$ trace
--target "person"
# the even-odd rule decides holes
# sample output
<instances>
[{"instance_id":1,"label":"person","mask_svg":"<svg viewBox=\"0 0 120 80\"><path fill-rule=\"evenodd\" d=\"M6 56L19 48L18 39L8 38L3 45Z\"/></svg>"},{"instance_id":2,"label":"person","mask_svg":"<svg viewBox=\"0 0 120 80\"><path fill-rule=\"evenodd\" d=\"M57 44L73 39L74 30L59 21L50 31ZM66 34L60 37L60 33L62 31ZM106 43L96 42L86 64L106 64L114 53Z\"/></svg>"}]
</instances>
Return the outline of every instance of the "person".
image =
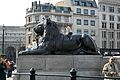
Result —
<instances>
[{"instance_id":1,"label":"person","mask_svg":"<svg viewBox=\"0 0 120 80\"><path fill-rule=\"evenodd\" d=\"M34 50L32 49L37 49L37 44L36 40L33 40L32 44L32 48L30 49Z\"/></svg>"},{"instance_id":2,"label":"person","mask_svg":"<svg viewBox=\"0 0 120 80\"><path fill-rule=\"evenodd\" d=\"M28 48L27 46L26 51L31 51L32 49L30 48L32 48L31 44L28 44Z\"/></svg>"},{"instance_id":3,"label":"person","mask_svg":"<svg viewBox=\"0 0 120 80\"><path fill-rule=\"evenodd\" d=\"M118 66L115 61L116 61L116 58L112 56L113 57L110 57L108 62L104 65L102 72L103 73L105 77L113 77L113 78L118 76ZM103 79L106 80L117 80L115 79Z\"/></svg>"},{"instance_id":4,"label":"person","mask_svg":"<svg viewBox=\"0 0 120 80\"><path fill-rule=\"evenodd\" d=\"M69 37L67 38L71 39L72 31L71 27L68 25L66 25L65 28L65 34Z\"/></svg>"},{"instance_id":5,"label":"person","mask_svg":"<svg viewBox=\"0 0 120 80\"><path fill-rule=\"evenodd\" d=\"M4 63L5 63L7 70L7 78L11 77L12 76L13 66L14 65L12 61L10 60L12 59L5 59Z\"/></svg>"},{"instance_id":6,"label":"person","mask_svg":"<svg viewBox=\"0 0 120 80\"><path fill-rule=\"evenodd\" d=\"M4 59L3 56L0 56L0 80L6 80L6 67L4 63Z\"/></svg>"}]
</instances>

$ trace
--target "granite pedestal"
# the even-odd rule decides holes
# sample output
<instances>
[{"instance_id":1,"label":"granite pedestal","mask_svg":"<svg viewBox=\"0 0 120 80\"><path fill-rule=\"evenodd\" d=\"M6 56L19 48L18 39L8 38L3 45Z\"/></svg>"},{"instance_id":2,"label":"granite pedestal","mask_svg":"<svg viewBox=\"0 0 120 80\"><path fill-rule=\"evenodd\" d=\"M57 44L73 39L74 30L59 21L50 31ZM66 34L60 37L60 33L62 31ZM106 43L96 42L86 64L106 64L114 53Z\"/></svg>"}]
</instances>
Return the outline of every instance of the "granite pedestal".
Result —
<instances>
[{"instance_id":1,"label":"granite pedestal","mask_svg":"<svg viewBox=\"0 0 120 80\"><path fill-rule=\"evenodd\" d=\"M75 68L77 72L77 75L84 76L101 76L102 74L101 72L104 64L108 61L108 58L105 58L100 55L19 55L18 59L17 60L17 71L21 73L29 73L31 68L34 68L36 71L36 73L47 74L65 74L70 75L70 72L71 68ZM41 76L36 76L36 80L70 80L70 78L60 77ZM20 75L15 77L17 77L17 80L30 80L29 76L25 75ZM118 64L120 62L119 58L118 60ZM86 78L85 80L87 80ZM90 78L89 80L91 80Z\"/></svg>"}]
</instances>

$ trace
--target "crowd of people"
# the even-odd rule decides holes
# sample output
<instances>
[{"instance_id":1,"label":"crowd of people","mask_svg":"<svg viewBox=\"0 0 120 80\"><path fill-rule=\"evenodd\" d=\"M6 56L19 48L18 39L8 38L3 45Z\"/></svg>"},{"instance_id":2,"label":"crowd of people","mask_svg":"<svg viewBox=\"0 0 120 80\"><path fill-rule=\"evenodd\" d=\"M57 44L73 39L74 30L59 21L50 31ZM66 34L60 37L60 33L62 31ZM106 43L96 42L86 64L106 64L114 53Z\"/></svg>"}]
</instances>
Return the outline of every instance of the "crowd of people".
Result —
<instances>
[{"instance_id":1,"label":"crowd of people","mask_svg":"<svg viewBox=\"0 0 120 80\"><path fill-rule=\"evenodd\" d=\"M14 63L11 59L7 59L5 56L1 55L0 58L0 80L6 80L6 78L8 78L12 76L12 72L14 69Z\"/></svg>"}]
</instances>

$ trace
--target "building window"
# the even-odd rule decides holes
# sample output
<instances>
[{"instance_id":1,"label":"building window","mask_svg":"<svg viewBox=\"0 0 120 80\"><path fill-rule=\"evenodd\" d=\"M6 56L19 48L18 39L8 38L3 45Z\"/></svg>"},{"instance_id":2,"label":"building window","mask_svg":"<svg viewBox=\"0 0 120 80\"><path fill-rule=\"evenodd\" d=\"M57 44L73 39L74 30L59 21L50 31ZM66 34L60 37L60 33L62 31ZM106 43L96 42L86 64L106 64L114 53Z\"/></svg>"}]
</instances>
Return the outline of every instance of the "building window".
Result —
<instances>
[{"instance_id":1,"label":"building window","mask_svg":"<svg viewBox=\"0 0 120 80\"><path fill-rule=\"evenodd\" d=\"M36 22L39 21L39 15L35 15L35 20Z\"/></svg>"},{"instance_id":2,"label":"building window","mask_svg":"<svg viewBox=\"0 0 120 80\"><path fill-rule=\"evenodd\" d=\"M120 47L120 41L117 41L117 49L119 49Z\"/></svg>"},{"instance_id":3,"label":"building window","mask_svg":"<svg viewBox=\"0 0 120 80\"><path fill-rule=\"evenodd\" d=\"M106 31L102 31L102 38L107 38L106 35L107 34Z\"/></svg>"},{"instance_id":4,"label":"building window","mask_svg":"<svg viewBox=\"0 0 120 80\"><path fill-rule=\"evenodd\" d=\"M91 30L91 34L90 32L91 36L95 36L95 30Z\"/></svg>"},{"instance_id":5,"label":"building window","mask_svg":"<svg viewBox=\"0 0 120 80\"><path fill-rule=\"evenodd\" d=\"M114 12L114 7L109 7L109 12Z\"/></svg>"},{"instance_id":6,"label":"building window","mask_svg":"<svg viewBox=\"0 0 120 80\"><path fill-rule=\"evenodd\" d=\"M77 25L81 25L81 19L77 19Z\"/></svg>"},{"instance_id":7,"label":"building window","mask_svg":"<svg viewBox=\"0 0 120 80\"><path fill-rule=\"evenodd\" d=\"M84 20L84 25L88 25L88 20Z\"/></svg>"},{"instance_id":8,"label":"building window","mask_svg":"<svg viewBox=\"0 0 120 80\"><path fill-rule=\"evenodd\" d=\"M28 36L28 44L31 44L31 36Z\"/></svg>"},{"instance_id":9,"label":"building window","mask_svg":"<svg viewBox=\"0 0 120 80\"><path fill-rule=\"evenodd\" d=\"M50 6L42 6L42 11L45 12L50 12L51 8Z\"/></svg>"},{"instance_id":10,"label":"building window","mask_svg":"<svg viewBox=\"0 0 120 80\"><path fill-rule=\"evenodd\" d=\"M110 23L110 29L114 29L114 23Z\"/></svg>"},{"instance_id":11,"label":"building window","mask_svg":"<svg viewBox=\"0 0 120 80\"><path fill-rule=\"evenodd\" d=\"M31 30L29 26L28 31L29 33Z\"/></svg>"},{"instance_id":12,"label":"building window","mask_svg":"<svg viewBox=\"0 0 120 80\"><path fill-rule=\"evenodd\" d=\"M64 13L70 13L70 8L66 7L64 7Z\"/></svg>"},{"instance_id":13,"label":"building window","mask_svg":"<svg viewBox=\"0 0 120 80\"><path fill-rule=\"evenodd\" d=\"M116 9L118 10L118 13L120 13L120 8Z\"/></svg>"},{"instance_id":14,"label":"building window","mask_svg":"<svg viewBox=\"0 0 120 80\"><path fill-rule=\"evenodd\" d=\"M102 6L102 11L105 12L105 6Z\"/></svg>"},{"instance_id":15,"label":"building window","mask_svg":"<svg viewBox=\"0 0 120 80\"><path fill-rule=\"evenodd\" d=\"M61 7L57 7L59 6L55 7L55 12L60 13L62 13L62 11Z\"/></svg>"},{"instance_id":16,"label":"building window","mask_svg":"<svg viewBox=\"0 0 120 80\"><path fill-rule=\"evenodd\" d=\"M65 16L64 19L65 22L69 22L69 17Z\"/></svg>"},{"instance_id":17,"label":"building window","mask_svg":"<svg viewBox=\"0 0 120 80\"><path fill-rule=\"evenodd\" d=\"M93 20L91 20L91 26L95 26L95 21Z\"/></svg>"},{"instance_id":18,"label":"building window","mask_svg":"<svg viewBox=\"0 0 120 80\"><path fill-rule=\"evenodd\" d=\"M95 10L92 10L90 11L91 15L95 15Z\"/></svg>"},{"instance_id":19,"label":"building window","mask_svg":"<svg viewBox=\"0 0 120 80\"><path fill-rule=\"evenodd\" d=\"M28 22L31 22L32 20L31 16L28 17Z\"/></svg>"},{"instance_id":20,"label":"building window","mask_svg":"<svg viewBox=\"0 0 120 80\"><path fill-rule=\"evenodd\" d=\"M106 20L106 15L104 14L102 14L102 20Z\"/></svg>"},{"instance_id":21,"label":"building window","mask_svg":"<svg viewBox=\"0 0 120 80\"><path fill-rule=\"evenodd\" d=\"M117 32L117 39L120 39L120 32Z\"/></svg>"},{"instance_id":22,"label":"building window","mask_svg":"<svg viewBox=\"0 0 120 80\"><path fill-rule=\"evenodd\" d=\"M111 33L111 38L114 38L114 32Z\"/></svg>"},{"instance_id":23,"label":"building window","mask_svg":"<svg viewBox=\"0 0 120 80\"><path fill-rule=\"evenodd\" d=\"M81 29L77 29L77 34L82 34Z\"/></svg>"},{"instance_id":24,"label":"building window","mask_svg":"<svg viewBox=\"0 0 120 80\"><path fill-rule=\"evenodd\" d=\"M114 41L109 41L109 48L113 49L114 47Z\"/></svg>"},{"instance_id":25,"label":"building window","mask_svg":"<svg viewBox=\"0 0 120 80\"><path fill-rule=\"evenodd\" d=\"M120 21L120 16L117 16L117 19L119 23Z\"/></svg>"},{"instance_id":26,"label":"building window","mask_svg":"<svg viewBox=\"0 0 120 80\"><path fill-rule=\"evenodd\" d=\"M114 32L108 32L108 39L113 39L114 37Z\"/></svg>"},{"instance_id":27,"label":"building window","mask_svg":"<svg viewBox=\"0 0 120 80\"><path fill-rule=\"evenodd\" d=\"M84 9L84 14L88 14L88 9Z\"/></svg>"},{"instance_id":28,"label":"building window","mask_svg":"<svg viewBox=\"0 0 120 80\"><path fill-rule=\"evenodd\" d=\"M106 48L107 46L107 42L106 41L102 41L102 48Z\"/></svg>"},{"instance_id":29,"label":"building window","mask_svg":"<svg viewBox=\"0 0 120 80\"><path fill-rule=\"evenodd\" d=\"M102 22L102 28L106 28L106 22Z\"/></svg>"},{"instance_id":30,"label":"building window","mask_svg":"<svg viewBox=\"0 0 120 80\"><path fill-rule=\"evenodd\" d=\"M76 10L78 14L81 14L81 9L80 8L76 8L78 9Z\"/></svg>"},{"instance_id":31,"label":"building window","mask_svg":"<svg viewBox=\"0 0 120 80\"><path fill-rule=\"evenodd\" d=\"M80 5L82 6L86 6L86 2L81 2ZM78 2L79 2L79 1L78 0Z\"/></svg>"},{"instance_id":32,"label":"building window","mask_svg":"<svg viewBox=\"0 0 120 80\"><path fill-rule=\"evenodd\" d=\"M120 29L120 23L118 24L117 25L117 29Z\"/></svg>"},{"instance_id":33,"label":"building window","mask_svg":"<svg viewBox=\"0 0 120 80\"><path fill-rule=\"evenodd\" d=\"M110 21L114 21L114 15L109 15L109 19Z\"/></svg>"},{"instance_id":34,"label":"building window","mask_svg":"<svg viewBox=\"0 0 120 80\"><path fill-rule=\"evenodd\" d=\"M55 16L57 17L57 21L60 22L61 22L61 16Z\"/></svg>"},{"instance_id":35,"label":"building window","mask_svg":"<svg viewBox=\"0 0 120 80\"><path fill-rule=\"evenodd\" d=\"M88 29L84 29L84 34L89 34Z\"/></svg>"}]
</instances>

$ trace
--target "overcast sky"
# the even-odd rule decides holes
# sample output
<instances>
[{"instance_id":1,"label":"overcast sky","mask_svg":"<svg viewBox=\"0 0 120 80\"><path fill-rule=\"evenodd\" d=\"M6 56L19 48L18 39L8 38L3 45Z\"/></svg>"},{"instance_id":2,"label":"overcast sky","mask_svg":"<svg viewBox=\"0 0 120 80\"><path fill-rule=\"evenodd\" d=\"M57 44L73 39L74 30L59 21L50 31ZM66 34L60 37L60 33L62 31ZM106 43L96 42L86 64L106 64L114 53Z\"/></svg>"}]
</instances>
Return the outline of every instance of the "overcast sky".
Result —
<instances>
[{"instance_id":1,"label":"overcast sky","mask_svg":"<svg viewBox=\"0 0 120 80\"><path fill-rule=\"evenodd\" d=\"M44 2L48 3L49 2L54 4L60 1L63 1L61 0L0 0L0 25L4 25L3 24L7 26L21 26L25 25L25 21L26 9L31 7L32 2L35 1L40 1L42 3L46 3Z\"/></svg>"},{"instance_id":2,"label":"overcast sky","mask_svg":"<svg viewBox=\"0 0 120 80\"><path fill-rule=\"evenodd\" d=\"M4 25L3 24L7 26L21 26L25 25L25 21L26 9L31 7L32 2L35 1L41 1L41 3L43 3L47 2L45 3L49 2L54 4L58 2L58 1L62 1L60 0L0 0L0 25Z\"/></svg>"}]
</instances>

